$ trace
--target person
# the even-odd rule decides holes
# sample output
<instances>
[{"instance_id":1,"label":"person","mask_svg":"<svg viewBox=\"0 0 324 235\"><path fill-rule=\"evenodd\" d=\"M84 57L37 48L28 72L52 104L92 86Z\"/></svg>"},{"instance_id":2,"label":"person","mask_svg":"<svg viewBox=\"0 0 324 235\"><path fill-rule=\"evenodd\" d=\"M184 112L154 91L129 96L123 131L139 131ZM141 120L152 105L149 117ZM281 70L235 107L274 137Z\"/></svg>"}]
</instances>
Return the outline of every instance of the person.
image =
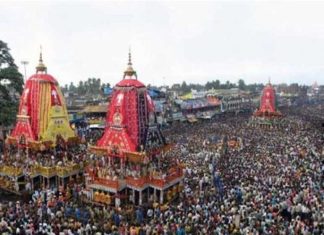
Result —
<instances>
[{"instance_id":1,"label":"person","mask_svg":"<svg viewBox=\"0 0 324 235\"><path fill-rule=\"evenodd\" d=\"M185 235L186 234L185 230L182 225L179 225L176 232L176 235Z\"/></svg>"},{"instance_id":2,"label":"person","mask_svg":"<svg viewBox=\"0 0 324 235\"><path fill-rule=\"evenodd\" d=\"M143 213L141 209L142 208L137 208L135 212L136 214L136 223L138 224L142 224L144 217L143 218Z\"/></svg>"}]
</instances>

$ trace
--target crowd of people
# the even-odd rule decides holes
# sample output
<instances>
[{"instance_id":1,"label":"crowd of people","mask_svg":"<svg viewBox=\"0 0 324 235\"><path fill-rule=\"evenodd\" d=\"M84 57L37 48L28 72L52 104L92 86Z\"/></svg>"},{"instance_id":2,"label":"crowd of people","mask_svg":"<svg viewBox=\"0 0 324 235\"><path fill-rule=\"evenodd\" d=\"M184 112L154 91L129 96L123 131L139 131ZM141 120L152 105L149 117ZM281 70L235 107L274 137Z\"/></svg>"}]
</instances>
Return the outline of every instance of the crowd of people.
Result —
<instances>
[{"instance_id":1,"label":"crowd of people","mask_svg":"<svg viewBox=\"0 0 324 235\"><path fill-rule=\"evenodd\" d=\"M8 154L4 154L0 161L4 165L11 165L17 167L25 168L27 169L32 166L38 165L46 167L53 167L58 165L65 166L71 164L77 164L83 162L85 159L85 146L81 148L71 148L67 151L56 151L50 150L42 152L37 152L29 150L27 154L26 151L22 151Z\"/></svg>"},{"instance_id":2,"label":"crowd of people","mask_svg":"<svg viewBox=\"0 0 324 235\"><path fill-rule=\"evenodd\" d=\"M79 144L63 148L59 147L47 149L43 151L39 151L34 149L18 149L13 146L9 146L5 153L0 155L0 166L8 168L11 171L18 169L21 173L18 175L11 177L3 175L0 176L0 186L2 185L1 182L8 181L10 184L9 189L12 190L18 191L22 188L18 184L18 177L22 175L26 176L26 190L32 190L31 185L32 185L33 175L38 175L39 168L52 168L61 167L59 168L71 167L77 165L82 169L86 160L87 154L86 155L87 145L79 143Z\"/></svg>"},{"instance_id":3,"label":"crowd of people","mask_svg":"<svg viewBox=\"0 0 324 235\"><path fill-rule=\"evenodd\" d=\"M151 178L157 178L161 179L166 177L170 169L176 168L178 163L177 159L173 158L174 154L174 151L166 151L166 152L157 156L145 156L142 162L138 162L124 161L118 157L114 157L108 158L105 156L91 154L87 162L87 170L93 177L111 180L125 179L125 177L130 177L136 179L148 177Z\"/></svg>"},{"instance_id":4,"label":"crowd of people","mask_svg":"<svg viewBox=\"0 0 324 235\"><path fill-rule=\"evenodd\" d=\"M286 127L274 130L266 130L249 125L249 115L223 115L208 121L191 124L183 123L175 124L163 132L168 142L176 143L171 153L185 166L184 188L176 200L170 201L167 205L144 204L140 207L129 205L125 208L115 208L107 206L82 204L80 199L82 191L81 187L72 187L69 192L71 196L68 201L58 192L39 191L29 202L20 201L12 202L1 200L0 209L0 234L7 234L178 234L286 234L321 234L324 230L323 205L324 193L323 189L324 175L324 131L322 125L324 113L322 107L301 107L285 111ZM241 146L228 146L226 140L241 139Z\"/></svg>"}]
</instances>

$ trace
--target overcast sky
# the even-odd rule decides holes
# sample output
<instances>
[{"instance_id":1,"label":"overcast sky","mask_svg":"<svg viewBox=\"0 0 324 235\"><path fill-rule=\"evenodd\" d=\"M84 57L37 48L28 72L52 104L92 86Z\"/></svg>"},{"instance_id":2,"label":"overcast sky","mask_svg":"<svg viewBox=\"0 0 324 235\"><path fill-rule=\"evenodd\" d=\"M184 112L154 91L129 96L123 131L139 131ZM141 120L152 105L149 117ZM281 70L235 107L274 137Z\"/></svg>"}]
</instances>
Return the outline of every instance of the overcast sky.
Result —
<instances>
[{"instance_id":1,"label":"overcast sky","mask_svg":"<svg viewBox=\"0 0 324 235\"><path fill-rule=\"evenodd\" d=\"M77 83L90 77L97 77L113 85L121 79L127 63L128 50L131 46L134 67L137 71L139 79L146 84L161 85L185 81L189 83L204 83L210 80L219 79L223 82L227 80L235 82L242 77L247 83L256 82L265 83L270 76L273 83L292 82L311 84L315 81L324 85L324 1L279 1L258 2L244 1L229 1L225 2L213 1L180 1L176 2L158 1L67 1L23 1L1 0L0 5L0 40L7 42L21 72L24 71L19 61L24 60L30 61L27 67L27 77L33 74L38 61L40 43L43 48L43 57L49 73L55 77L62 85L71 82Z\"/></svg>"}]
</instances>

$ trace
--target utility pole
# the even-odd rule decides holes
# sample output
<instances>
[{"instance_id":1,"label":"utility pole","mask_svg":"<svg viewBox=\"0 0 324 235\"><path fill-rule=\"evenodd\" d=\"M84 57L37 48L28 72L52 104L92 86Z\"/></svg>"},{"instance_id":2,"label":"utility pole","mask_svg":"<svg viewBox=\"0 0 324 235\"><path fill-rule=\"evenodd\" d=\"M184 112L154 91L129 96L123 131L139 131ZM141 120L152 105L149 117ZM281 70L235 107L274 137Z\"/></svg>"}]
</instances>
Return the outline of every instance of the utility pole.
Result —
<instances>
[{"instance_id":1,"label":"utility pole","mask_svg":"<svg viewBox=\"0 0 324 235\"><path fill-rule=\"evenodd\" d=\"M26 71L26 65L30 64L29 63L28 61L21 61L21 63L24 67L24 80L26 81L27 80Z\"/></svg>"}]
</instances>

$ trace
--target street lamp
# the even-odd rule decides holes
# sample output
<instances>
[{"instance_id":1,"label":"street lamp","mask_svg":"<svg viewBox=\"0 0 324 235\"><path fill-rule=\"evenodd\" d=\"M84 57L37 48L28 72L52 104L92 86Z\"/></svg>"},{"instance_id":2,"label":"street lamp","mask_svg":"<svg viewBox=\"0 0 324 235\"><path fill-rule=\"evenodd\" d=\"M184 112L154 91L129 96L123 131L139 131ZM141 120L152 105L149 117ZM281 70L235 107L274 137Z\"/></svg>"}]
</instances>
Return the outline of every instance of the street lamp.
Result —
<instances>
[{"instance_id":1,"label":"street lamp","mask_svg":"<svg viewBox=\"0 0 324 235\"><path fill-rule=\"evenodd\" d=\"M21 61L21 63L24 67L24 71L25 81L27 79L26 72L26 65L30 64L29 63L28 61Z\"/></svg>"}]
</instances>

